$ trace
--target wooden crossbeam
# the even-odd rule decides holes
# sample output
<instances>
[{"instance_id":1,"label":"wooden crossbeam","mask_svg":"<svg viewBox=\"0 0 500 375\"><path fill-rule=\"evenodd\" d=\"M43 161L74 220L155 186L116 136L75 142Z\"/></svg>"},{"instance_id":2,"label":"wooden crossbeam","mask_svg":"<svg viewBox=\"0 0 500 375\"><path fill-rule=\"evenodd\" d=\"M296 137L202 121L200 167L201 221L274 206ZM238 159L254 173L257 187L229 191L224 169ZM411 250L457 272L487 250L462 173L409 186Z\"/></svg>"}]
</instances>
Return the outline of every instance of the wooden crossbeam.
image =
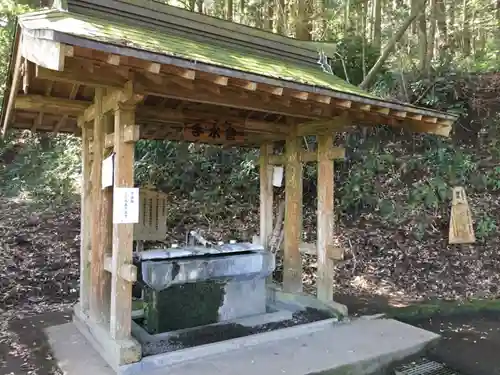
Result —
<instances>
[{"instance_id":1,"label":"wooden crossbeam","mask_svg":"<svg viewBox=\"0 0 500 375\"><path fill-rule=\"evenodd\" d=\"M137 92L142 94L176 99L191 102L203 103L228 107L238 108L261 112L268 112L305 118L315 117L311 116L310 112L300 105L289 107L281 103L275 102L266 103L256 96L250 98L250 91L247 98L232 94L224 95L216 95L198 90L185 90L167 85L156 85L151 83L141 82L137 82Z\"/></svg>"},{"instance_id":2,"label":"wooden crossbeam","mask_svg":"<svg viewBox=\"0 0 500 375\"><path fill-rule=\"evenodd\" d=\"M103 98L102 111L106 113L112 110L115 110L119 104L131 104L135 105L144 99L144 95L137 93L135 89L132 81L128 81L123 88L117 89L114 90ZM95 117L96 113L95 105L91 105L86 108L83 115L85 122L91 121Z\"/></svg>"},{"instance_id":3,"label":"wooden crossbeam","mask_svg":"<svg viewBox=\"0 0 500 375\"><path fill-rule=\"evenodd\" d=\"M216 116L217 114L200 111L182 111L165 109L160 111L157 107L149 106L141 106L137 108L137 118L146 123L163 122L169 123L173 122L184 123L192 121L198 121L201 119L205 121L212 120L226 121L249 128L258 131L280 134L287 134L289 130L289 125L273 122L249 119L245 120L240 118L223 114ZM79 86L75 85L70 96L72 99L49 97L38 95L21 95L16 98L16 108L36 112L42 111L47 113L60 114L65 114L67 120L67 116L76 116L83 115L84 122L89 122L93 121L95 114L95 106L90 102L74 99ZM123 89L115 89L103 98L103 111L106 113L114 109L118 103L138 102L143 96L132 93L130 85Z\"/></svg>"},{"instance_id":4,"label":"wooden crossbeam","mask_svg":"<svg viewBox=\"0 0 500 375\"><path fill-rule=\"evenodd\" d=\"M80 116L89 106L89 102L62 98L56 98L48 96L36 95L18 95L15 101L15 109L37 112L42 112L54 114L64 114L70 116ZM89 118L88 121L90 121L94 118Z\"/></svg>"},{"instance_id":5,"label":"wooden crossbeam","mask_svg":"<svg viewBox=\"0 0 500 375\"><path fill-rule=\"evenodd\" d=\"M329 160L344 159L345 155L345 149L340 147L333 147L325 152L325 157ZM317 161L317 153L313 151L309 151L301 150L300 153L300 161L304 163L309 162L313 162ZM285 155L271 155L269 158L269 164L274 165L285 165L287 161L287 157L285 153Z\"/></svg>"},{"instance_id":6,"label":"wooden crossbeam","mask_svg":"<svg viewBox=\"0 0 500 375\"><path fill-rule=\"evenodd\" d=\"M119 277L124 280L130 283L133 283L137 281L137 268L135 265L131 264L124 264L120 266L119 271ZM112 255L107 255L105 258L105 267L104 267L106 271L112 274L114 272L112 264Z\"/></svg>"},{"instance_id":7,"label":"wooden crossbeam","mask_svg":"<svg viewBox=\"0 0 500 375\"><path fill-rule=\"evenodd\" d=\"M37 79L41 79L66 83L77 84L99 88L121 88L126 83L127 79L122 76L111 69L102 68L95 68L92 74L87 72L77 65L68 66L62 71L58 71L45 68L43 66L37 65L35 71L35 76Z\"/></svg>"},{"instance_id":8,"label":"wooden crossbeam","mask_svg":"<svg viewBox=\"0 0 500 375\"><path fill-rule=\"evenodd\" d=\"M344 131L348 127L352 124L352 120L347 112L342 115L325 119L321 119L304 122L298 124L297 133L300 137L301 136L324 134L330 134L334 132Z\"/></svg>"},{"instance_id":9,"label":"wooden crossbeam","mask_svg":"<svg viewBox=\"0 0 500 375\"><path fill-rule=\"evenodd\" d=\"M61 118L57 123L54 128L53 133L58 133L61 128L63 128L67 121L69 117L69 116L65 114ZM74 101L77 94L80 88L80 85L74 83L71 91L69 97L70 100Z\"/></svg>"}]
</instances>

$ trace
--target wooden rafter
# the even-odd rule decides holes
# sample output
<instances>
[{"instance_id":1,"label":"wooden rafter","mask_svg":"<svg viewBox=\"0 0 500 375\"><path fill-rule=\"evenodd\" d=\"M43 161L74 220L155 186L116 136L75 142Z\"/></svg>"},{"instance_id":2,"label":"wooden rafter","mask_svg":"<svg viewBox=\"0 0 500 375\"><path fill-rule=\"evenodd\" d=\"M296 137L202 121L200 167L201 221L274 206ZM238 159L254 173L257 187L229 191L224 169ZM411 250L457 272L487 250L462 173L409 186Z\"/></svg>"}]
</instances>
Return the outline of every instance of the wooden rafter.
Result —
<instances>
[{"instance_id":1,"label":"wooden rafter","mask_svg":"<svg viewBox=\"0 0 500 375\"><path fill-rule=\"evenodd\" d=\"M56 124L53 131L54 133L58 133L59 132L61 128L63 128L66 123L68 119L69 115L65 114L64 114ZM74 101L78 92L80 88L80 84L73 84L69 97L70 100Z\"/></svg>"},{"instance_id":2,"label":"wooden rafter","mask_svg":"<svg viewBox=\"0 0 500 375\"><path fill-rule=\"evenodd\" d=\"M421 121L427 124L436 124L435 133L443 134L449 131L451 120L441 120L436 117L419 115L408 111L370 105L346 99L340 99L318 94L296 91L285 88L239 79L229 79L223 76L211 75L205 72L198 74L193 70L161 65L161 69L156 69L157 73L152 73L143 69L130 74L132 66L119 65L119 72L109 64L93 68L93 75L82 75L75 65L75 60L69 59L67 63L67 70L63 72L56 72L38 67L36 73L37 78L96 87L118 88L123 86L127 80L134 79L134 91L143 95L150 95L177 99L185 101L198 102L245 109L313 119L326 118L339 111L348 111L354 119L359 117L358 113L368 113L376 115L380 123L395 124L389 119L404 120L413 127L415 121ZM425 126L427 131L432 130L432 125ZM111 57L114 63L118 63L117 58ZM134 66L141 65L135 62Z\"/></svg>"}]
</instances>

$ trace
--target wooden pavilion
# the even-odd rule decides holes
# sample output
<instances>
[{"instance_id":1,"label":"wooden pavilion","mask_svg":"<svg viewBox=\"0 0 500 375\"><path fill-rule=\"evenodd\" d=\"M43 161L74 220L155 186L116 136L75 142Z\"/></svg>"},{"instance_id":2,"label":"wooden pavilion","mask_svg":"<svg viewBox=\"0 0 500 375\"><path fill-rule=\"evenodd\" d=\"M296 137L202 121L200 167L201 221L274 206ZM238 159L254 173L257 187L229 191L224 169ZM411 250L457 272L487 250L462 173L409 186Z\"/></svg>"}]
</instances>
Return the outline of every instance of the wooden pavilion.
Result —
<instances>
[{"instance_id":1,"label":"wooden pavilion","mask_svg":"<svg viewBox=\"0 0 500 375\"><path fill-rule=\"evenodd\" d=\"M137 273L132 263L133 242L133 224L112 224L113 189L101 189L102 163L105 156L115 151L114 187L134 187L134 144L140 139L163 139L260 148L260 241L266 247L272 231L273 210L272 175L273 165L284 165L286 200L283 290L298 293L302 287L300 244L302 220L302 163L318 162L318 208L317 212L318 298L323 301L332 299L334 203L334 159L343 157L343 149L333 146L333 132L344 130L353 122L370 126L383 124L447 136L457 116L378 98L323 71L317 62L320 43L298 41L259 30L174 8L153 0L59 0L52 9L22 15L18 19L1 119L3 133L12 128L44 132L78 134L82 139L83 186L82 196L80 301L75 309L84 329L98 342L106 359L115 367L140 360L140 348L131 335L131 289ZM316 136L318 145L316 152L302 150L302 136ZM277 141L285 141L285 154L275 154L272 143Z\"/></svg>"}]
</instances>

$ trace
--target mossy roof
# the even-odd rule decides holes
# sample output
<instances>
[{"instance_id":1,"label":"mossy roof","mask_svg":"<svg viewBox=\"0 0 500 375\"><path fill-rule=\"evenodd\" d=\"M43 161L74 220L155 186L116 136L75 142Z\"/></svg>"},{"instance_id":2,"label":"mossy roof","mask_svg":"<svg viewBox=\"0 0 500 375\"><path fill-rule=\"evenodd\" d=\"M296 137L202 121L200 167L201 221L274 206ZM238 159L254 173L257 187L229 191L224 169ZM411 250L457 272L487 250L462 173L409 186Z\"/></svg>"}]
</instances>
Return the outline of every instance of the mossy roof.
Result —
<instances>
[{"instance_id":1,"label":"mossy roof","mask_svg":"<svg viewBox=\"0 0 500 375\"><path fill-rule=\"evenodd\" d=\"M202 43L185 38L158 32L157 30L123 24L89 16L54 9L45 11L24 14L19 17L20 23L23 28L33 30L49 30L104 43L127 47L184 59L194 62L198 62L248 73L256 74L270 78L279 79L359 96L371 99L380 99L367 92L335 76L324 72L320 66L315 67L287 62L270 57L257 55L247 51L237 50L206 43Z\"/></svg>"}]
</instances>

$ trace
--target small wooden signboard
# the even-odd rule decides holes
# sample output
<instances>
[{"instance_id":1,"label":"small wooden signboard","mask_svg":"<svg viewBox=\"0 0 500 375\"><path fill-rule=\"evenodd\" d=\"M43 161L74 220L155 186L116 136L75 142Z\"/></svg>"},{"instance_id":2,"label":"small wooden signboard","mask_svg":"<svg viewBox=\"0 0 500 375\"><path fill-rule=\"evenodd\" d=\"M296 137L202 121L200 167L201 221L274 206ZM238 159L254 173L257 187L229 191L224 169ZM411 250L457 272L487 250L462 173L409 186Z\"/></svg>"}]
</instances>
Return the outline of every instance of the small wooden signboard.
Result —
<instances>
[{"instance_id":1,"label":"small wooden signboard","mask_svg":"<svg viewBox=\"0 0 500 375\"><path fill-rule=\"evenodd\" d=\"M467 200L464 188L462 187L455 187L453 190L453 194L449 230L449 244L466 244L475 243L476 240L473 225L471 212Z\"/></svg>"},{"instance_id":2,"label":"small wooden signboard","mask_svg":"<svg viewBox=\"0 0 500 375\"><path fill-rule=\"evenodd\" d=\"M226 123L220 124L216 123L208 125L204 125L195 123L187 125L184 129L184 134L186 139L190 139L194 138L200 141L245 141L244 133L234 127L230 123Z\"/></svg>"},{"instance_id":3,"label":"small wooden signboard","mask_svg":"<svg viewBox=\"0 0 500 375\"><path fill-rule=\"evenodd\" d=\"M139 219L138 223L134 225L134 240L139 241L164 241L167 233L167 196L166 194L156 190L150 186L139 189Z\"/></svg>"}]
</instances>

